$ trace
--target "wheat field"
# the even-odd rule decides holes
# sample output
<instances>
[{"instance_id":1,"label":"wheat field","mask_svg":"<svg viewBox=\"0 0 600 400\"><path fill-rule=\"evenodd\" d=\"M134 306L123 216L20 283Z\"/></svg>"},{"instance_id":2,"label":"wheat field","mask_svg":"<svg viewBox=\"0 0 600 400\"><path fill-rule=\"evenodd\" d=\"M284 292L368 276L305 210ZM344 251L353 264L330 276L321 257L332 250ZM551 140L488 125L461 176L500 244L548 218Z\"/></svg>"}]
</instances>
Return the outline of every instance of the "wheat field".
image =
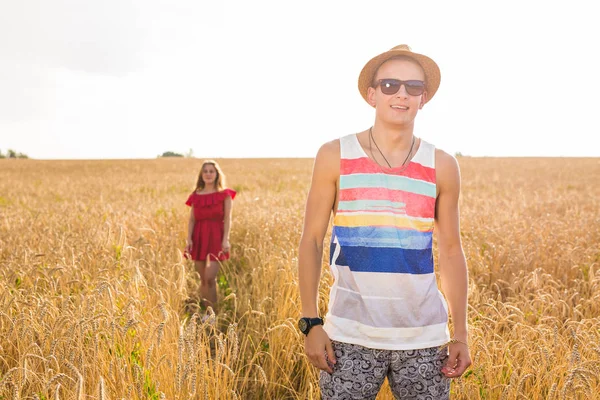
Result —
<instances>
[{"instance_id":1,"label":"wheat field","mask_svg":"<svg viewBox=\"0 0 600 400\"><path fill-rule=\"evenodd\" d=\"M167 158L152 160L70 161L0 160L0 399L318 399L317 371L310 367L303 352L303 338L295 326L300 308L297 284L297 250L312 165L311 159L220 159L230 186L238 191L233 208L231 259L223 264L218 280L219 311L203 322L185 300L198 289L198 279L189 261L182 258L189 210L184 204L195 182L202 160ZM469 302L470 341L473 365L462 378L453 381L451 399L600 399L600 159L505 159L460 157L462 175L461 233L470 273ZM329 278L325 253L320 306L325 313ZM386 384L377 399L393 399Z\"/></svg>"}]
</instances>

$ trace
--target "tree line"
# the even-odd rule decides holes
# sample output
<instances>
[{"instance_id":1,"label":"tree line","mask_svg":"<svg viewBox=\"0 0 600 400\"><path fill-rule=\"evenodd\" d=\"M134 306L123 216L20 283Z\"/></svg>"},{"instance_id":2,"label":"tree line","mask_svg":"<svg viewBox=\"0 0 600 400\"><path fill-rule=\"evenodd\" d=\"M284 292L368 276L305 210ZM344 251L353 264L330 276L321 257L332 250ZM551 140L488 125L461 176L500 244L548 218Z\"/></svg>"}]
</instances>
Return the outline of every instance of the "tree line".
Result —
<instances>
[{"instance_id":1,"label":"tree line","mask_svg":"<svg viewBox=\"0 0 600 400\"><path fill-rule=\"evenodd\" d=\"M25 159L30 158L26 154L10 149L9 148L5 154L0 149L0 159L11 158L20 158ZM165 152L157 157L182 157L193 158L193 150L191 149L185 154L186 155L170 151Z\"/></svg>"},{"instance_id":2,"label":"tree line","mask_svg":"<svg viewBox=\"0 0 600 400\"><path fill-rule=\"evenodd\" d=\"M162 154L157 156L157 158L170 157L177 157L194 158L193 149L190 148L188 152L185 155L183 154L171 151L167 151L162 153Z\"/></svg>"},{"instance_id":3,"label":"tree line","mask_svg":"<svg viewBox=\"0 0 600 400\"><path fill-rule=\"evenodd\" d=\"M6 154L1 151L3 150L0 150L0 159L9 158L21 158L25 159L29 158L26 154L19 152L14 151L16 150L8 149Z\"/></svg>"}]
</instances>

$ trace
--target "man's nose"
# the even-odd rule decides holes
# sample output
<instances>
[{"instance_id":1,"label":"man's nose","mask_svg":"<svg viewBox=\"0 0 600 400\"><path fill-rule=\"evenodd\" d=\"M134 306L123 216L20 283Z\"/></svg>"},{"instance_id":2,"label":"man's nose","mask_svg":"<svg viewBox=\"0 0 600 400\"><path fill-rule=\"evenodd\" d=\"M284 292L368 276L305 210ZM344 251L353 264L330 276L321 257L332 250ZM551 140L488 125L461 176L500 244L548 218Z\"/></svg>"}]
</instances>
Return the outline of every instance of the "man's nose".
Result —
<instances>
[{"instance_id":1,"label":"man's nose","mask_svg":"<svg viewBox=\"0 0 600 400\"><path fill-rule=\"evenodd\" d=\"M403 83L402 83L397 93L396 92L396 97L400 97L407 98L408 96L408 94L406 90L406 85Z\"/></svg>"}]
</instances>

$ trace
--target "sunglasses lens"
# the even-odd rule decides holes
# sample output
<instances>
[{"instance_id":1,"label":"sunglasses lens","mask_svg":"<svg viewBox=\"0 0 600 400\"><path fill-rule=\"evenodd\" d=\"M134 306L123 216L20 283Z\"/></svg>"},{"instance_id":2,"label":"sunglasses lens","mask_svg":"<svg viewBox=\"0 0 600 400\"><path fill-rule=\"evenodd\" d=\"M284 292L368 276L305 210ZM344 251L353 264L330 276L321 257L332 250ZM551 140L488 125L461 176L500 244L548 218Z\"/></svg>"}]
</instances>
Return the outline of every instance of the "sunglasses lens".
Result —
<instances>
[{"instance_id":1,"label":"sunglasses lens","mask_svg":"<svg viewBox=\"0 0 600 400\"><path fill-rule=\"evenodd\" d=\"M397 93L400 87L400 83L398 80L390 79L382 79L380 85L382 93L386 94L387 95L391 95Z\"/></svg>"},{"instance_id":2,"label":"sunglasses lens","mask_svg":"<svg viewBox=\"0 0 600 400\"><path fill-rule=\"evenodd\" d=\"M423 81L416 80L402 81L395 79L382 79L380 82L381 92L387 95L392 95L398 92L402 84L404 84L407 93L412 96L417 96L423 94L425 89L425 85Z\"/></svg>"},{"instance_id":3,"label":"sunglasses lens","mask_svg":"<svg viewBox=\"0 0 600 400\"><path fill-rule=\"evenodd\" d=\"M423 94L425 87L424 82L420 81L412 80L413 81L408 81L405 83L405 87L408 94L412 96L417 96Z\"/></svg>"}]
</instances>

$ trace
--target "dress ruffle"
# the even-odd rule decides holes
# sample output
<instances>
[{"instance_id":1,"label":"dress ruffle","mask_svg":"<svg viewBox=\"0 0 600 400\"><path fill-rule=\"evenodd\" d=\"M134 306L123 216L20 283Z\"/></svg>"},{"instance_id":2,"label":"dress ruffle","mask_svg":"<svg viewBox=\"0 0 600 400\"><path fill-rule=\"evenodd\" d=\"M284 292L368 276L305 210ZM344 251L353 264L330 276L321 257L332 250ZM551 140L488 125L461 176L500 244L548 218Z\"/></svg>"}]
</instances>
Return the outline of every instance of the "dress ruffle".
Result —
<instances>
[{"instance_id":1,"label":"dress ruffle","mask_svg":"<svg viewBox=\"0 0 600 400\"><path fill-rule=\"evenodd\" d=\"M234 199L236 195L236 191L229 189L224 189L223 191L206 194L199 194L195 192L191 193L187 200L185 204L189 206L193 205L202 207L203 206L208 206L218 204L224 202L227 197Z\"/></svg>"}]
</instances>

